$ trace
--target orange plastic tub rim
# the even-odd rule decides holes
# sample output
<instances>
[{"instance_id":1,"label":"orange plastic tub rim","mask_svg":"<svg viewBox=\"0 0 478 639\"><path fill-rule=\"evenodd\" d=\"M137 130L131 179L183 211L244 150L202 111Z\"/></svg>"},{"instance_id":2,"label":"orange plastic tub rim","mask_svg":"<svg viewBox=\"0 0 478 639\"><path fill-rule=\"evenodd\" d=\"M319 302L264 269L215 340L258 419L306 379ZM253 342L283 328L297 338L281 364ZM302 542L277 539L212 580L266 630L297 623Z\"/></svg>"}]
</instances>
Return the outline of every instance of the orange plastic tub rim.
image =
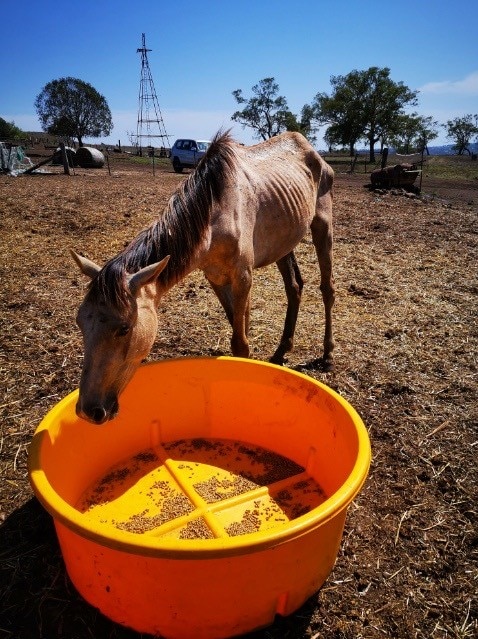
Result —
<instances>
[{"instance_id":1,"label":"orange plastic tub rim","mask_svg":"<svg viewBox=\"0 0 478 639\"><path fill-rule=\"evenodd\" d=\"M29 476L36 495L53 517L69 577L83 597L114 621L141 632L172 639L216 639L236 636L271 624L276 614L290 615L320 588L332 569L338 553L347 509L366 479L370 462L370 442L360 416L343 398L322 383L289 369L258 361L223 357L169 360L142 366L122 396L119 417L100 427L85 422L74 414L78 393L70 393L47 414L34 435L29 454Z\"/></svg>"}]
</instances>

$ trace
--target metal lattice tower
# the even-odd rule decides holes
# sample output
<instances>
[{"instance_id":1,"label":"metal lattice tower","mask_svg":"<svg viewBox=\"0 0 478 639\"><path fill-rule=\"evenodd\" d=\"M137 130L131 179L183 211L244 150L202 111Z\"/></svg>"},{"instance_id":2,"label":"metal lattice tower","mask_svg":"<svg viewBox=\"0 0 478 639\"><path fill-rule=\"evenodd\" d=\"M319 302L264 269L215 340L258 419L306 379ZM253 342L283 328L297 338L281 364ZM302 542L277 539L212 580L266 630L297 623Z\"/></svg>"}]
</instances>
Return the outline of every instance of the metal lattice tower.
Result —
<instances>
[{"instance_id":1,"label":"metal lattice tower","mask_svg":"<svg viewBox=\"0 0 478 639\"><path fill-rule=\"evenodd\" d=\"M137 49L137 53L141 53L141 75L139 93L138 116L137 122L136 143L141 155L143 146L150 146L154 147L158 146L158 138L162 147L169 149L171 145L166 131L159 104L147 56L147 53L152 50L146 48L145 39L145 35L143 32L142 37L142 47Z\"/></svg>"}]
</instances>

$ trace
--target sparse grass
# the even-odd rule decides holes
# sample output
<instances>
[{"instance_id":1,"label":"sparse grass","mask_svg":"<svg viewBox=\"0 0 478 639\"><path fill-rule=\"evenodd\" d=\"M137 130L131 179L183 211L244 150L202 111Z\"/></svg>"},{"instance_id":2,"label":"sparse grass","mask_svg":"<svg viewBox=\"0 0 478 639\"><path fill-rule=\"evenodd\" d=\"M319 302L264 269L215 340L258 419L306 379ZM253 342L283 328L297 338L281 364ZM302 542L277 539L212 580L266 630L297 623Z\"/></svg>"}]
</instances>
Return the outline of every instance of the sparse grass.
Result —
<instances>
[{"instance_id":1,"label":"sparse grass","mask_svg":"<svg viewBox=\"0 0 478 639\"><path fill-rule=\"evenodd\" d=\"M349 510L337 563L323 588L289 618L278 618L271 627L252 633L248 639L466 639L477 634L478 612L476 595L478 500L476 464L478 414L476 401L478 318L476 205L468 205L469 182L442 179L447 186L442 199L416 199L368 192L363 175L349 176L337 171L334 207L336 304L334 314L337 347L335 373L324 373L310 365L320 353L323 322L317 263L309 237L300 244L296 252L305 284L294 349L287 364L328 384L351 402L363 418L371 437L373 461L365 486ZM26 468L27 452L33 431L48 409L78 385L82 355L81 336L73 321L86 286L66 252L70 246L100 263L117 252L159 213L182 179L169 168L153 178L150 164L118 160L110 171L78 171L73 175L14 177L0 176L1 300L2 342L0 350L0 522L0 634L4 639L146 639L112 622L80 598L66 575L50 517L32 496ZM169 292L160 307L160 329L150 359L229 353L230 329L219 304L200 273L194 273ZM254 358L268 359L278 342L285 311L284 291L278 270L271 266L255 273L251 315L251 344Z\"/></svg>"},{"instance_id":2,"label":"sparse grass","mask_svg":"<svg viewBox=\"0 0 478 639\"><path fill-rule=\"evenodd\" d=\"M129 155L131 156L127 156L127 160L134 164L148 166L153 164L152 158L148 157L141 157L133 155ZM156 168L161 167L163 170L171 168L171 161L167 158L162 158L154 157L154 163Z\"/></svg>"},{"instance_id":3,"label":"sparse grass","mask_svg":"<svg viewBox=\"0 0 478 639\"><path fill-rule=\"evenodd\" d=\"M478 161L472 161L469 155L458 156L429 156L426 161L425 172L427 176L446 179L456 179L463 180L478 181Z\"/></svg>"},{"instance_id":4,"label":"sparse grass","mask_svg":"<svg viewBox=\"0 0 478 639\"><path fill-rule=\"evenodd\" d=\"M473 161L469 155L439 155L435 156L425 156L424 173L426 176L434 178L473 181L478 181L478 161ZM326 160L337 172L344 173L351 170L353 159L345 154L322 155ZM354 166L354 171L356 174L365 173L369 173L376 168L380 168L381 156L377 153L375 157L375 163L370 163L368 154L361 154ZM399 163L404 160L392 154L388 156L387 166L391 166Z\"/></svg>"},{"instance_id":5,"label":"sparse grass","mask_svg":"<svg viewBox=\"0 0 478 639\"><path fill-rule=\"evenodd\" d=\"M322 154L325 160L333 167L334 171L342 173L349 172L353 164L354 168L354 172L358 174L363 173L369 173L374 169L380 166L380 157L377 153L375 163L370 163L368 154L361 154L354 164L354 159L344 152L343 154Z\"/></svg>"}]
</instances>

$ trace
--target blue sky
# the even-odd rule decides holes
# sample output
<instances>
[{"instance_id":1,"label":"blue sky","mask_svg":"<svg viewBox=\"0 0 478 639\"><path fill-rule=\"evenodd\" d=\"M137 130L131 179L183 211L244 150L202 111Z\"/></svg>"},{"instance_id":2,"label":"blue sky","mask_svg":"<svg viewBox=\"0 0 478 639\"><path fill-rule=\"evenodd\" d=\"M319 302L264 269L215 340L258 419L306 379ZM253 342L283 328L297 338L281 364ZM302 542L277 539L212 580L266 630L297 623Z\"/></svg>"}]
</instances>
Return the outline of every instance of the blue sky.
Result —
<instances>
[{"instance_id":1,"label":"blue sky","mask_svg":"<svg viewBox=\"0 0 478 639\"><path fill-rule=\"evenodd\" d=\"M478 112L478 0L421 0L396 2L384 0L235 0L134 0L25 0L18 2L0 0L2 59L0 66L0 116L25 130L41 130L34 108L35 98L49 81L70 75L88 82L105 97L112 112L114 128L109 139L93 140L129 144L127 131L136 131L141 57L135 50L141 46L141 35L145 32L150 67L167 133L173 140L177 137L209 138L220 128L233 126L233 135L244 143L253 143L252 132L229 120L238 106L231 93L239 87L248 98L252 86L265 77L274 77L292 112L299 114L303 104L310 103L318 92L331 93L330 77L375 66L391 68L391 79L420 92L417 112L443 123L452 118ZM446 143L444 131L436 143ZM320 137L318 147L324 146Z\"/></svg>"}]
</instances>

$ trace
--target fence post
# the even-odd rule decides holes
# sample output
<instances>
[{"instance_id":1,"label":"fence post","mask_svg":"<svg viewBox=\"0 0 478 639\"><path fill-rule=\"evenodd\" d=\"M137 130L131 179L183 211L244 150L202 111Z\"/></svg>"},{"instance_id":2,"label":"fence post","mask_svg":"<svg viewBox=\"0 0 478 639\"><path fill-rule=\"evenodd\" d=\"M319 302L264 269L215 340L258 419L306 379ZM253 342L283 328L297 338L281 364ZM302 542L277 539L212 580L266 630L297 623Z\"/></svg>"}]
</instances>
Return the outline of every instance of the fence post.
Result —
<instances>
[{"instance_id":1,"label":"fence post","mask_svg":"<svg viewBox=\"0 0 478 639\"><path fill-rule=\"evenodd\" d=\"M62 142L60 142L60 148L62 160L64 168L64 173L68 175L71 175L70 170L68 158L66 151L65 144Z\"/></svg>"},{"instance_id":2,"label":"fence post","mask_svg":"<svg viewBox=\"0 0 478 639\"><path fill-rule=\"evenodd\" d=\"M421 194L422 184L423 169L424 159L424 148L422 148L421 157L421 161L420 165L421 171L420 171L419 190Z\"/></svg>"},{"instance_id":3,"label":"fence post","mask_svg":"<svg viewBox=\"0 0 478 639\"><path fill-rule=\"evenodd\" d=\"M381 169L384 169L387 165L388 154L389 150L388 147L384 147L382 153Z\"/></svg>"}]
</instances>

